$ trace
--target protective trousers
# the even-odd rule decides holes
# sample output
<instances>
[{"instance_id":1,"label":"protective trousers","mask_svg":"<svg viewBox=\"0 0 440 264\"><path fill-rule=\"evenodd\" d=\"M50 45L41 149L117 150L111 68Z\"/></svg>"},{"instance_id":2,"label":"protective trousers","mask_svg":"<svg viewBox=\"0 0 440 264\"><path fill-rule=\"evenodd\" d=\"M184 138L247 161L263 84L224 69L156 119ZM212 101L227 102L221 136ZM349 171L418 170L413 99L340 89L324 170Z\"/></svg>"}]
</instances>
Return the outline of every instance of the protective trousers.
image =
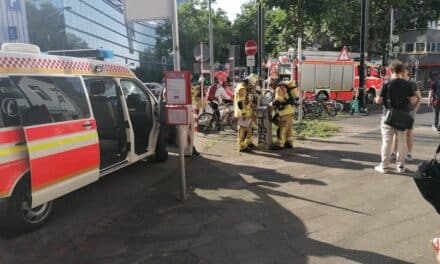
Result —
<instances>
[{"instance_id":1,"label":"protective trousers","mask_svg":"<svg viewBox=\"0 0 440 264\"><path fill-rule=\"evenodd\" d=\"M280 116L280 124L279 126L280 130L279 145L280 147L284 147L286 142L291 143L289 144L293 145L293 132L292 128L293 124L293 114L285 114L287 115Z\"/></svg>"},{"instance_id":2,"label":"protective trousers","mask_svg":"<svg viewBox=\"0 0 440 264\"><path fill-rule=\"evenodd\" d=\"M248 147L252 142L252 124L248 127L238 125L238 144L239 150L242 150Z\"/></svg>"}]
</instances>

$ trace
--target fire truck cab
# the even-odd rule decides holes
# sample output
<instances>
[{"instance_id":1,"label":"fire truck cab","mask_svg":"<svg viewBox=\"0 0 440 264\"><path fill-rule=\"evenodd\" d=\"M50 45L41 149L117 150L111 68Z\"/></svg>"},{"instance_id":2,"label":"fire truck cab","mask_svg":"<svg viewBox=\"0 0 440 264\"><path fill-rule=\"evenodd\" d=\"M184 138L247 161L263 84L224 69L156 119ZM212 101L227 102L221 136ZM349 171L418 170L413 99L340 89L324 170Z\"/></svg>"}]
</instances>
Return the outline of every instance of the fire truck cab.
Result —
<instances>
[{"instance_id":1,"label":"fire truck cab","mask_svg":"<svg viewBox=\"0 0 440 264\"><path fill-rule=\"evenodd\" d=\"M98 180L99 178L143 159L154 156L158 160L165 160L168 154L160 130L158 106L156 98L144 86L129 69L121 65L100 61L58 56L41 55L39 48L32 44L2 44L0 53L0 222L3 226L21 231L33 229L46 222L53 208L55 199Z\"/></svg>"},{"instance_id":2,"label":"fire truck cab","mask_svg":"<svg viewBox=\"0 0 440 264\"><path fill-rule=\"evenodd\" d=\"M365 92L367 99L367 103L371 104L374 102L374 98L379 95L383 84L389 80L390 76L390 72L388 67L383 66L370 63L366 63L366 74L365 83L364 88L365 86ZM360 84L359 75L359 68L355 66L355 78L354 89L358 89Z\"/></svg>"}]
</instances>

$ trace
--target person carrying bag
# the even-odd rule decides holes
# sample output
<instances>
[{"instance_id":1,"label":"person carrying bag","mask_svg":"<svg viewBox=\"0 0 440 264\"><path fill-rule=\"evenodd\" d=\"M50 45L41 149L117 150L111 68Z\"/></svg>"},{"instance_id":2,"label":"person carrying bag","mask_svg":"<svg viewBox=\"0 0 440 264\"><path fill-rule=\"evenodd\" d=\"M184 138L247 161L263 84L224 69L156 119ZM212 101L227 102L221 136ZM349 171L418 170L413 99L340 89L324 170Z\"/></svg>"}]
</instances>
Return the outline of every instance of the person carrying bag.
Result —
<instances>
[{"instance_id":1,"label":"person carrying bag","mask_svg":"<svg viewBox=\"0 0 440 264\"><path fill-rule=\"evenodd\" d=\"M387 173L389 169L392 145L394 136L396 136L397 142L396 169L399 174L405 171L404 162L405 164L406 146L406 130L412 127L414 120L409 114L409 104L416 104L417 99L411 83L403 78L405 67L401 62L392 64L390 68L392 74L391 79L388 83L384 85L379 96L375 99L377 104L383 104L383 115L381 125L382 144L381 151L381 163L373 169L381 173Z\"/></svg>"},{"instance_id":2,"label":"person carrying bag","mask_svg":"<svg viewBox=\"0 0 440 264\"><path fill-rule=\"evenodd\" d=\"M398 109L393 108L391 101L390 90L391 90L388 86L388 84L385 84L385 88L387 91L387 101L389 108L384 119L384 123L396 129L401 131L405 131L408 129L412 128L414 123L414 120L410 114L406 111L401 109L396 108Z\"/></svg>"}]
</instances>

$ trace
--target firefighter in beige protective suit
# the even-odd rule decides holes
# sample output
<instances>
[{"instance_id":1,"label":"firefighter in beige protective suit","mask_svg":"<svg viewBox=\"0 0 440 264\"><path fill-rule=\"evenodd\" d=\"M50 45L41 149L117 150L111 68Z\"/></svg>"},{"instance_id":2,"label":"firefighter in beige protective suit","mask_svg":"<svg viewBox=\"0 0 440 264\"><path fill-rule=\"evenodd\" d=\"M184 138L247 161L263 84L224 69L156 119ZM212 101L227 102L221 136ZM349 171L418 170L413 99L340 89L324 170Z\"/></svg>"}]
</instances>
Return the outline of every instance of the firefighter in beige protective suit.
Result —
<instances>
[{"instance_id":1,"label":"firefighter in beige protective suit","mask_svg":"<svg viewBox=\"0 0 440 264\"><path fill-rule=\"evenodd\" d=\"M272 103L270 104L275 110L279 116L279 133L278 144L276 144L271 148L276 149L289 148L293 148L293 142L294 138L293 131L293 119L294 113L297 103L299 99L299 93L294 81L288 82L283 82L279 84L275 91L275 97Z\"/></svg>"},{"instance_id":2,"label":"firefighter in beige protective suit","mask_svg":"<svg viewBox=\"0 0 440 264\"><path fill-rule=\"evenodd\" d=\"M238 147L240 152L250 152L255 146L252 141L252 129L254 121L254 111L255 107L254 96L253 92L258 80L258 76L252 74L243 81L238 84L235 89L234 104L234 115L238 120Z\"/></svg>"}]
</instances>

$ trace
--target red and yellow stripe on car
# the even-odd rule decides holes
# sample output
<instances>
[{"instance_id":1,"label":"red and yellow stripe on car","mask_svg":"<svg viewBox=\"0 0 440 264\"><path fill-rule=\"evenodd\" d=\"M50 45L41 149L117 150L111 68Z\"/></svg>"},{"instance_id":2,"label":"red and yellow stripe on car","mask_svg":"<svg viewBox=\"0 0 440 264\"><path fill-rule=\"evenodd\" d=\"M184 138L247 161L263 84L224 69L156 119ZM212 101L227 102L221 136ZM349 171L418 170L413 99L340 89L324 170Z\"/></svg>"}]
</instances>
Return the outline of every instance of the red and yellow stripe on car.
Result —
<instances>
[{"instance_id":1,"label":"red and yellow stripe on car","mask_svg":"<svg viewBox=\"0 0 440 264\"><path fill-rule=\"evenodd\" d=\"M66 57L59 56L37 55L2 54L0 54L0 72L5 73L34 74L66 74L102 76L111 76L132 77L136 76L126 67L112 63L100 61L95 61L78 58ZM94 69L96 65L102 66L102 71L96 73Z\"/></svg>"},{"instance_id":2,"label":"red and yellow stripe on car","mask_svg":"<svg viewBox=\"0 0 440 264\"><path fill-rule=\"evenodd\" d=\"M30 158L30 166L32 174L32 191L38 191L71 178L95 171L99 174L99 141L96 129L96 123L92 120L83 120L65 123L55 124L31 128L28 128L26 133L28 149ZM85 121L91 126L84 129Z\"/></svg>"},{"instance_id":3,"label":"red and yellow stripe on car","mask_svg":"<svg viewBox=\"0 0 440 264\"><path fill-rule=\"evenodd\" d=\"M19 178L29 170L29 166L28 153L26 144L21 144L25 142L25 138L23 130L21 127L11 127L9 128L4 128L0 129L0 198L5 197L10 195L12 190Z\"/></svg>"}]
</instances>

